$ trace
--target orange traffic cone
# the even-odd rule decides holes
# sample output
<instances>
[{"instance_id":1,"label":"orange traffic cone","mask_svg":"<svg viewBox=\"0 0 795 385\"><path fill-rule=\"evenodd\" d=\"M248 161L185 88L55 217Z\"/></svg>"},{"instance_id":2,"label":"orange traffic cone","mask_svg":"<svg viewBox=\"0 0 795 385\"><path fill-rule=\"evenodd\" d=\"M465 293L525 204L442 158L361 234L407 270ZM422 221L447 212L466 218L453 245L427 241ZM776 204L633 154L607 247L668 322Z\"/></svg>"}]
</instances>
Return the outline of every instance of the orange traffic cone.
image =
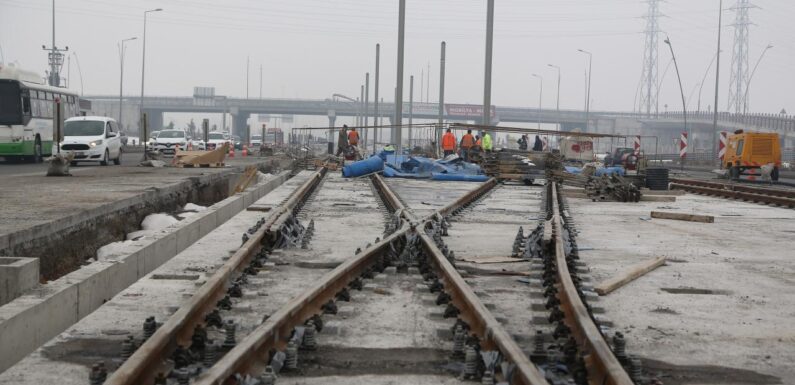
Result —
<instances>
[{"instance_id":1,"label":"orange traffic cone","mask_svg":"<svg viewBox=\"0 0 795 385\"><path fill-rule=\"evenodd\" d=\"M248 154L247 148L248 147L244 146L242 148L242 157L246 157Z\"/></svg>"},{"instance_id":2,"label":"orange traffic cone","mask_svg":"<svg viewBox=\"0 0 795 385\"><path fill-rule=\"evenodd\" d=\"M235 155L234 150L234 146L230 146L229 155L228 153L229 158L234 158Z\"/></svg>"}]
</instances>

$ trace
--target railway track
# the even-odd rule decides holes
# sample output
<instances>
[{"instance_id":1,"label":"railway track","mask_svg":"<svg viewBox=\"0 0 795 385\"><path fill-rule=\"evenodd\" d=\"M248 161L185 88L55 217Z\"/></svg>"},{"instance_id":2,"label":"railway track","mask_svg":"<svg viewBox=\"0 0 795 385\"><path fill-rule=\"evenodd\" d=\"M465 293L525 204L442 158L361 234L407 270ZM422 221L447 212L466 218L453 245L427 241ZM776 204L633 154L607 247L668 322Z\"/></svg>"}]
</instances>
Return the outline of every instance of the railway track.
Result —
<instances>
[{"instance_id":1,"label":"railway track","mask_svg":"<svg viewBox=\"0 0 795 385\"><path fill-rule=\"evenodd\" d=\"M632 384L629 376L609 346L583 298L585 294L576 273L567 268L576 258L576 246L572 249L571 219L567 217L555 185L548 185L545 216L539 238L521 236L523 244L536 242L547 250L543 258L546 278L544 282L560 317L549 321L568 331L562 335L561 359L572 358L582 374L550 377L549 369L537 363L556 363L554 354L535 352L534 363L530 361L532 346L518 344L481 300L456 267L455 258L443 239L451 219L489 194L497 183L493 179L469 190L448 205L432 210L419 210L421 217L411 210L379 175L371 176L372 197L384 211L385 232L374 241L329 262L315 263L300 251L319 243L331 249L318 252L336 253L345 247L354 248L349 239L334 244L333 234L321 242L317 230L324 218L316 212L330 201L321 201L325 172L323 168L307 180L292 197L273 210L273 215L257 223L243 238L244 244L194 295L161 326L136 349L105 382L109 384L267 384L299 377L302 384L348 373L405 375L404 370L416 370L420 378L455 379L451 372L487 383L502 381L516 384L579 383ZM379 213L375 203L356 210L370 212L369 225L373 225L372 212ZM392 317L389 328L380 327L379 317ZM374 234L355 233L355 239L369 239ZM369 370L352 362L363 357ZM544 344L534 341L536 350ZM339 220L352 216L344 213Z\"/></svg>"},{"instance_id":2,"label":"railway track","mask_svg":"<svg viewBox=\"0 0 795 385\"><path fill-rule=\"evenodd\" d=\"M793 208L795 208L795 190L759 187L732 183L727 183L706 181L690 179L671 179L670 188L682 190L692 193L703 195L707 195L746 201L763 204L767 204Z\"/></svg>"}]
</instances>

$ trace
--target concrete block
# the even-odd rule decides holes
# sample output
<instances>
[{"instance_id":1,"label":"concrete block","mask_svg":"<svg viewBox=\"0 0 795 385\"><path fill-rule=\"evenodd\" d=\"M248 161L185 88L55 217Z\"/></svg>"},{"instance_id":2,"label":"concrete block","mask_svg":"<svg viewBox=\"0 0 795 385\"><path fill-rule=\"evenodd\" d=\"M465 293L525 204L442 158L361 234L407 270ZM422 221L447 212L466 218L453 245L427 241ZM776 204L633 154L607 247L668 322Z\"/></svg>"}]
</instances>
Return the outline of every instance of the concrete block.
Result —
<instances>
[{"instance_id":1,"label":"concrete block","mask_svg":"<svg viewBox=\"0 0 795 385\"><path fill-rule=\"evenodd\" d=\"M0 305L5 304L29 290L35 287L39 281L39 260L36 258L24 258L0 257Z\"/></svg>"},{"instance_id":2,"label":"concrete block","mask_svg":"<svg viewBox=\"0 0 795 385\"><path fill-rule=\"evenodd\" d=\"M175 231L177 247L176 252L180 253L195 242L201 237L200 232L200 223L198 218L194 217L186 219L186 223L180 224L179 230Z\"/></svg>"},{"instance_id":3,"label":"concrete block","mask_svg":"<svg viewBox=\"0 0 795 385\"><path fill-rule=\"evenodd\" d=\"M152 268L152 270L166 262L177 254L177 239L176 232L171 232L169 233L160 235L160 237L154 242L155 250L153 261L155 264Z\"/></svg>"}]
</instances>

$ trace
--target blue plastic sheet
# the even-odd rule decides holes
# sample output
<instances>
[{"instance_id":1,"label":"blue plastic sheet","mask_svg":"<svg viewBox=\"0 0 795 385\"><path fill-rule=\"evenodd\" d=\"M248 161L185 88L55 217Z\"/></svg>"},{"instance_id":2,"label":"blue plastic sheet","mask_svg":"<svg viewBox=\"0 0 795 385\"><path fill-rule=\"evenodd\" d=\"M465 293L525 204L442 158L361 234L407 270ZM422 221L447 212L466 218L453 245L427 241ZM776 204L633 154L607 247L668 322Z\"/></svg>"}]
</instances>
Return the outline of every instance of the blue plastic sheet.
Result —
<instances>
[{"instance_id":1,"label":"blue plastic sheet","mask_svg":"<svg viewBox=\"0 0 795 385\"><path fill-rule=\"evenodd\" d=\"M596 176L617 174L623 176L625 175L625 168L618 166L608 167L597 169L595 170L594 175ZM565 166L565 172L572 174L579 174L582 172L582 168L578 167L570 166Z\"/></svg>"},{"instance_id":2,"label":"blue plastic sheet","mask_svg":"<svg viewBox=\"0 0 795 385\"><path fill-rule=\"evenodd\" d=\"M342 172L343 176L348 178L361 176L377 172L384 170L384 160L377 156L373 156L367 159L351 163L344 166Z\"/></svg>"},{"instance_id":3,"label":"blue plastic sheet","mask_svg":"<svg viewBox=\"0 0 795 385\"><path fill-rule=\"evenodd\" d=\"M489 179L483 175L481 168L475 164L466 162L459 158L447 161L416 156L414 157L402 155L397 155L381 152L378 156L385 160L384 177L392 177L422 179L482 181ZM435 178L434 174L445 175L477 176L477 178L459 178L449 179Z\"/></svg>"}]
</instances>

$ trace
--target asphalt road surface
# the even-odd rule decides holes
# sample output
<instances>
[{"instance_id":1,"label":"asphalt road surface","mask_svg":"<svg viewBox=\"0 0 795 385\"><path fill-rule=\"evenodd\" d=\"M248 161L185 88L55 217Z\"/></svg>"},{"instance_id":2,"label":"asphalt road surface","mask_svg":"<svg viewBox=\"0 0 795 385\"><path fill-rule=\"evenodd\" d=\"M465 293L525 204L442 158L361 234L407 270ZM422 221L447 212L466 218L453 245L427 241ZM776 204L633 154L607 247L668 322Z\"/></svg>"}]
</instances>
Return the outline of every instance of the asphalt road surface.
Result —
<instances>
[{"instance_id":1,"label":"asphalt road surface","mask_svg":"<svg viewBox=\"0 0 795 385\"><path fill-rule=\"evenodd\" d=\"M0 176L35 174L41 173L42 175L46 174L48 166L46 162L36 164L32 163L16 161L0 161ZM80 162L75 166L70 167L70 172L86 172L84 170L88 170L97 167L118 167L111 162L106 166L100 166L98 162ZM121 166L136 166L140 161L143 154L139 153L123 153Z\"/></svg>"}]
</instances>

